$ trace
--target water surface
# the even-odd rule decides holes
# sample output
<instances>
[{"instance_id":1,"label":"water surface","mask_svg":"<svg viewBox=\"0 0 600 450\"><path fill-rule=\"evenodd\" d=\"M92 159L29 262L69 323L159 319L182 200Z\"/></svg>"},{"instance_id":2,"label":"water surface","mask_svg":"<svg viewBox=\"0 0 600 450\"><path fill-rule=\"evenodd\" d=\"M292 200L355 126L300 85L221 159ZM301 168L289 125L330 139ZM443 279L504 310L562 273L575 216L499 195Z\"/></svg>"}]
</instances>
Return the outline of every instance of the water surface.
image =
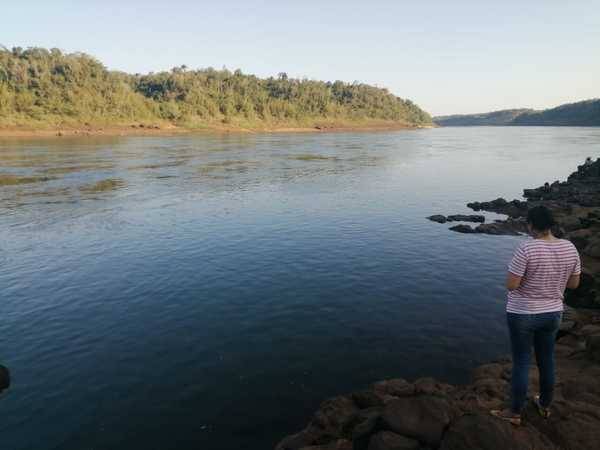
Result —
<instances>
[{"instance_id":1,"label":"water surface","mask_svg":"<svg viewBox=\"0 0 600 450\"><path fill-rule=\"evenodd\" d=\"M357 389L381 378L433 376L452 382L467 382L471 367L508 352L504 318L504 272L510 253L521 238L461 235L423 218L431 214L467 213L466 201L520 197L523 188L563 179L600 144L600 130L591 128L481 127L374 133L284 134L103 138L0 141L0 361L12 369L14 385L0 401L0 438L3 448L18 450L83 449L269 449L281 437L302 427L323 398Z\"/></svg>"}]
</instances>

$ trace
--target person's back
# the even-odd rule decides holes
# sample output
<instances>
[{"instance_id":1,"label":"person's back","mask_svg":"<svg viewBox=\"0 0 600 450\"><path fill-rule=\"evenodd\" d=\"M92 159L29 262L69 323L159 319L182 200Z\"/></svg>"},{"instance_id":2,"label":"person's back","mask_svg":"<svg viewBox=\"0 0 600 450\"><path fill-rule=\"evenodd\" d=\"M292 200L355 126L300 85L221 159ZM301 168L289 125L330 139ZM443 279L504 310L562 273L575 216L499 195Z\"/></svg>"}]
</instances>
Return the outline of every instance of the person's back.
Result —
<instances>
[{"instance_id":1,"label":"person's back","mask_svg":"<svg viewBox=\"0 0 600 450\"><path fill-rule=\"evenodd\" d=\"M554 221L551 211L542 205L529 209L527 220L529 230L534 239L523 242L518 247L508 267L507 285L507 322L510 334L513 365L511 380L511 407L504 410L491 410L492 414L517 425L521 424L521 414L527 399L529 366L532 346L535 350L539 374L540 394L533 400L541 416L548 417L554 389L554 344L562 316L564 292L567 287L574 289L579 285L581 266L579 254L571 242L554 237L551 231Z\"/></svg>"},{"instance_id":2,"label":"person's back","mask_svg":"<svg viewBox=\"0 0 600 450\"><path fill-rule=\"evenodd\" d=\"M510 273L522 278L519 287L508 293L507 313L530 314L563 311L564 292L570 277L574 274L579 274L581 270L579 256L576 248L571 242L563 239L548 240L538 239L532 239L522 243L517 249L508 269Z\"/></svg>"}]
</instances>

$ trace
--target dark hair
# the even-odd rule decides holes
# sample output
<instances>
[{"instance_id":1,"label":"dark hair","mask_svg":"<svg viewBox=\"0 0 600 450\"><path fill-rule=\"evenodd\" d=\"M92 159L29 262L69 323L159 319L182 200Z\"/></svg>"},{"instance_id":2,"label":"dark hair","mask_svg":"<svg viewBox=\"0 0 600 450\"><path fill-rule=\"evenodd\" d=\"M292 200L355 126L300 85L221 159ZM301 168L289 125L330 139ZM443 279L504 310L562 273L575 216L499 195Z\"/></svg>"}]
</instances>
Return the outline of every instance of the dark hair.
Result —
<instances>
[{"instance_id":1,"label":"dark hair","mask_svg":"<svg viewBox=\"0 0 600 450\"><path fill-rule=\"evenodd\" d=\"M527 223L531 225L535 230L540 231L546 231L552 228L555 224L554 218L551 210L544 206L539 205L528 210Z\"/></svg>"}]
</instances>

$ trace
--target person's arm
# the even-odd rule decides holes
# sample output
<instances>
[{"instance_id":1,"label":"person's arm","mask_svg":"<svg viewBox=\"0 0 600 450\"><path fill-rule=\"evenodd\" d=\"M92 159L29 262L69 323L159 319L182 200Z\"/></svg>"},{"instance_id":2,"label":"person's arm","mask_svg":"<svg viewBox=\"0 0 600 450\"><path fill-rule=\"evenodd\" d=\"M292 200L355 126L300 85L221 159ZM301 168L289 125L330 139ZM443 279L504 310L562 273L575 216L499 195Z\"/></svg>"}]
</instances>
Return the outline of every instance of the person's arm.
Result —
<instances>
[{"instance_id":1,"label":"person's arm","mask_svg":"<svg viewBox=\"0 0 600 450\"><path fill-rule=\"evenodd\" d=\"M521 284L522 278L521 276L518 276L510 272L508 272L508 274L506 282L506 286L509 291L511 291L515 290L519 288Z\"/></svg>"},{"instance_id":2,"label":"person's arm","mask_svg":"<svg viewBox=\"0 0 600 450\"><path fill-rule=\"evenodd\" d=\"M516 250L511 261L508 266L508 273L506 282L506 286L509 291L515 290L519 288L526 271L527 265L527 256L521 245Z\"/></svg>"},{"instance_id":3,"label":"person's arm","mask_svg":"<svg viewBox=\"0 0 600 450\"><path fill-rule=\"evenodd\" d=\"M568 280L566 287L570 289L577 289L580 284L581 264L581 260L579 254L575 248L577 256L576 262L571 275Z\"/></svg>"},{"instance_id":4,"label":"person's arm","mask_svg":"<svg viewBox=\"0 0 600 450\"><path fill-rule=\"evenodd\" d=\"M571 275L569 279L568 280L567 285L566 287L570 289L576 289L579 287L580 281L580 274L576 274L578 275Z\"/></svg>"}]
</instances>

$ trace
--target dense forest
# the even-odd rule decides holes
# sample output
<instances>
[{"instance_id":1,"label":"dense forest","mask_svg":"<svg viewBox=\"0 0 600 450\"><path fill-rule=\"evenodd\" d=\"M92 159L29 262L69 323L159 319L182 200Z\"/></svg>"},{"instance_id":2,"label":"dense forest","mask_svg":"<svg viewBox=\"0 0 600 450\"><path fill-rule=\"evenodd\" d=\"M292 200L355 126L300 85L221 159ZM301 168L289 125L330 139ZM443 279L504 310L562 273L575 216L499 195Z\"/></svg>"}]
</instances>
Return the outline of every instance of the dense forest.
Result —
<instances>
[{"instance_id":1,"label":"dense forest","mask_svg":"<svg viewBox=\"0 0 600 450\"><path fill-rule=\"evenodd\" d=\"M563 105L554 108L538 111L531 109L516 109L504 110L487 113L464 115L455 115L434 117L434 122L441 126L516 126L520 125L541 126L600 126L600 99L594 99Z\"/></svg>"},{"instance_id":2,"label":"dense forest","mask_svg":"<svg viewBox=\"0 0 600 450\"><path fill-rule=\"evenodd\" d=\"M475 114L438 116L433 119L435 123L441 126L478 126L485 125L492 126L507 125L513 121L518 116L524 113L532 111L527 109L509 109L485 113Z\"/></svg>"},{"instance_id":3,"label":"dense forest","mask_svg":"<svg viewBox=\"0 0 600 450\"><path fill-rule=\"evenodd\" d=\"M124 124L135 121L167 121L181 126L200 127L216 123L252 127L275 125L305 126L331 122L367 124L378 121L409 125L431 125L431 117L409 100L402 99L383 89L360 83L328 82L289 78L285 73L265 79L235 71L211 69L190 70L184 65L167 72L153 73L142 75L110 71L100 62L91 56L81 53L66 54L57 49L30 48L26 49L0 47L0 126L39 125L56 126L88 123L99 124Z\"/></svg>"},{"instance_id":4,"label":"dense forest","mask_svg":"<svg viewBox=\"0 0 600 450\"><path fill-rule=\"evenodd\" d=\"M512 121L511 125L538 125L561 126L600 126L600 99L593 99L559 106L554 108L541 111L532 111L518 116Z\"/></svg>"}]
</instances>

